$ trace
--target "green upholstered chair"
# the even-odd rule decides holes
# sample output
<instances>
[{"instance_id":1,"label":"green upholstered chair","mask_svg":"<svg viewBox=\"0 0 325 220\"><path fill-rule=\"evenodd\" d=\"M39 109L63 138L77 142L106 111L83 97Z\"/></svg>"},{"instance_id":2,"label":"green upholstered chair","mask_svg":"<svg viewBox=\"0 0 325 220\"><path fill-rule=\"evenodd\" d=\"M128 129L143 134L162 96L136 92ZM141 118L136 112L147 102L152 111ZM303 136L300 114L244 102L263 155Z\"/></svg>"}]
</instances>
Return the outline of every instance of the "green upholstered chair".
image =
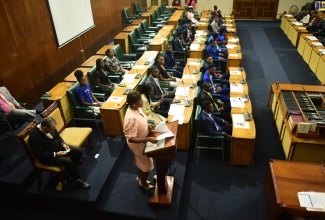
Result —
<instances>
[{"instance_id":1,"label":"green upholstered chair","mask_svg":"<svg viewBox=\"0 0 325 220\"><path fill-rule=\"evenodd\" d=\"M141 57L144 52L148 50L149 50L149 48L147 44L141 43L138 40L133 30L128 36L129 41L130 45L131 53L133 53L137 54L137 57Z\"/></svg>"},{"instance_id":2,"label":"green upholstered chair","mask_svg":"<svg viewBox=\"0 0 325 220\"><path fill-rule=\"evenodd\" d=\"M205 133L202 127L201 126L200 122L201 106L199 105L196 106L195 116L195 120L196 138L194 154L194 160L196 157L197 149L204 149L217 150L221 150L222 152L222 160L224 160L224 142L223 144L224 137L222 136L213 136L205 134Z\"/></svg>"},{"instance_id":3,"label":"green upholstered chair","mask_svg":"<svg viewBox=\"0 0 325 220\"><path fill-rule=\"evenodd\" d=\"M136 15L140 15L144 12L147 11L147 8L141 8L137 0L134 4L134 8L135 12Z\"/></svg>"},{"instance_id":4,"label":"green upholstered chair","mask_svg":"<svg viewBox=\"0 0 325 220\"><path fill-rule=\"evenodd\" d=\"M122 11L123 15L123 19L124 21L123 23L124 27L130 24L139 17L136 15L131 15L129 12L128 8L124 8Z\"/></svg>"},{"instance_id":5,"label":"green upholstered chair","mask_svg":"<svg viewBox=\"0 0 325 220\"><path fill-rule=\"evenodd\" d=\"M76 82L73 86L69 88L66 93L69 100L70 105L72 112L72 118L74 126L75 126L75 121L77 120L94 121L97 127L98 131L99 133L100 131L98 123L98 120L100 120L100 114L96 113L93 108L86 106L82 105L77 95L76 91L79 85L79 82ZM102 94L103 96L105 95L103 94Z\"/></svg>"}]
</instances>

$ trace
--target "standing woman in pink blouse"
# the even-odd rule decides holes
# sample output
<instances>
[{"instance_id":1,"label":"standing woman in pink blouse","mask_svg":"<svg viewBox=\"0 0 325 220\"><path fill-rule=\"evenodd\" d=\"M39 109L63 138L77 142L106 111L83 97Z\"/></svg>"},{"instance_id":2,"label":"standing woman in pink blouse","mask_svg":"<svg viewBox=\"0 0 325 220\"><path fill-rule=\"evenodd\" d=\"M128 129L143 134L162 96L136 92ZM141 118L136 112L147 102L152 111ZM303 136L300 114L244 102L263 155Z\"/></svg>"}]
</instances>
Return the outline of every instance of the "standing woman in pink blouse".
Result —
<instances>
[{"instance_id":1,"label":"standing woman in pink blouse","mask_svg":"<svg viewBox=\"0 0 325 220\"><path fill-rule=\"evenodd\" d=\"M154 129L154 125L148 124L146 115L142 109L143 103L140 92L130 92L127 96L127 102L129 106L126 112L125 116L123 129L129 148L131 149L135 156L134 160L135 164L138 168L138 175L136 179L138 182L140 187L149 190L154 188L154 186L150 185L150 181L147 180L149 175L150 171L154 169L153 159L143 154L147 142L156 143L159 141L153 137L149 137L149 133L151 129Z\"/></svg>"}]
</instances>

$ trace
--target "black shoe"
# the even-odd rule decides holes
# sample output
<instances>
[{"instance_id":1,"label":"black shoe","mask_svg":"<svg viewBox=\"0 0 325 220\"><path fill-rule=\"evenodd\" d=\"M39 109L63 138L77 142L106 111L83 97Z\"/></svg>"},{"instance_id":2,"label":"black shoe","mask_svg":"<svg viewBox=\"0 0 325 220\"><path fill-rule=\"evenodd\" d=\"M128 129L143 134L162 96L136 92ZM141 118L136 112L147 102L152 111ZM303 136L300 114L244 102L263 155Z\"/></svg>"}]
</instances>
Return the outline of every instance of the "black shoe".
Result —
<instances>
[{"instance_id":1,"label":"black shoe","mask_svg":"<svg viewBox=\"0 0 325 220\"><path fill-rule=\"evenodd\" d=\"M36 110L36 114L40 114L45 110L43 109L39 109L41 110Z\"/></svg>"},{"instance_id":2,"label":"black shoe","mask_svg":"<svg viewBox=\"0 0 325 220\"><path fill-rule=\"evenodd\" d=\"M90 188L90 184L87 183L82 181L82 180L79 179L74 181L75 185L81 188L88 189L86 188Z\"/></svg>"}]
</instances>

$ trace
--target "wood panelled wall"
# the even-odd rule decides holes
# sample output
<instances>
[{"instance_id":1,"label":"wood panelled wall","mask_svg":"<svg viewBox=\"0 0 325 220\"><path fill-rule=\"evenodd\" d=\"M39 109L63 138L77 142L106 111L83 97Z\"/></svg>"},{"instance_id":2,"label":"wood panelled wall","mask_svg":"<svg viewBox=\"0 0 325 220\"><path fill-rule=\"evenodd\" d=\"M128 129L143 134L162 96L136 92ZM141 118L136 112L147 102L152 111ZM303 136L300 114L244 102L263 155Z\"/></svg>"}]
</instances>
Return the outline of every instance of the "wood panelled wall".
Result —
<instances>
[{"instance_id":1,"label":"wood panelled wall","mask_svg":"<svg viewBox=\"0 0 325 220\"><path fill-rule=\"evenodd\" d=\"M2 76L4 84L10 91L17 100L27 102L29 109L39 103L42 95L64 79L68 74L78 67L104 45L109 44L114 38L123 28L123 20L122 9L128 7L131 13L134 14L134 0L91 0L93 14L95 27L63 47L58 49L54 32L47 4L47 0L1 0L0 11L0 73ZM146 7L146 0L138 0L141 7ZM73 8L71 8L71 16L73 16Z\"/></svg>"}]
</instances>

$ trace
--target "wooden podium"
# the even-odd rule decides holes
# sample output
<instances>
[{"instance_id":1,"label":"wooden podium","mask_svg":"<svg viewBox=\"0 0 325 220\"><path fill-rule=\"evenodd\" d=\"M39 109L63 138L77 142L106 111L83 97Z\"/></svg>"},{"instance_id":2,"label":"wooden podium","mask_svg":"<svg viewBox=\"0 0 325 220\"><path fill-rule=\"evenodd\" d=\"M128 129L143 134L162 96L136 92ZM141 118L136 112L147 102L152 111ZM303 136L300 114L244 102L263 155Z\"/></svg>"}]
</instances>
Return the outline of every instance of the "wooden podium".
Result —
<instances>
[{"instance_id":1,"label":"wooden podium","mask_svg":"<svg viewBox=\"0 0 325 220\"><path fill-rule=\"evenodd\" d=\"M175 122L168 123L167 126L174 135L174 137L170 137L165 139L165 145L161 148L157 148L148 150L147 146L144 150L144 154L148 156L148 157L152 157L156 158L156 165L157 183L156 183L154 195L150 197L148 201L151 206L162 207L170 207L172 199L173 188L174 182L174 177L170 176L166 176L169 167L171 162L171 159L176 158L177 146L177 139L178 121L173 121ZM156 137L160 135L160 133L156 133L152 135Z\"/></svg>"}]
</instances>

